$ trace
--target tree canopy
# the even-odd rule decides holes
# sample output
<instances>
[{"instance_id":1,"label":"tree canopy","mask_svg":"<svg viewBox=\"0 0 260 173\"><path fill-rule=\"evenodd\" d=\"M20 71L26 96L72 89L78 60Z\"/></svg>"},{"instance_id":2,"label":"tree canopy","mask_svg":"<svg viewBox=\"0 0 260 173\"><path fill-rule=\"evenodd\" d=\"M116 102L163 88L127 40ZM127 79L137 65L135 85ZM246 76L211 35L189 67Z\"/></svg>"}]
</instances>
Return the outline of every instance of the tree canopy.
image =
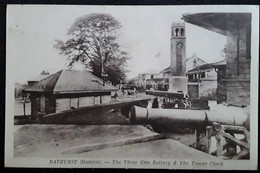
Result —
<instances>
[{"instance_id":1,"label":"tree canopy","mask_svg":"<svg viewBox=\"0 0 260 173\"><path fill-rule=\"evenodd\" d=\"M122 48L118 42L118 31L121 27L121 25L115 18L110 15L106 14L90 14L77 18L73 24L68 30L68 35L71 37L65 42L56 39L56 43L54 47L60 50L60 54L63 54L67 56L69 62L68 66L72 67L76 61L82 63L86 66L85 67L92 70L94 75L101 77L107 74L106 79L110 81L114 84L118 83L126 76L125 73L127 72L126 68L126 64L129 57L126 51L122 50Z\"/></svg>"}]
</instances>

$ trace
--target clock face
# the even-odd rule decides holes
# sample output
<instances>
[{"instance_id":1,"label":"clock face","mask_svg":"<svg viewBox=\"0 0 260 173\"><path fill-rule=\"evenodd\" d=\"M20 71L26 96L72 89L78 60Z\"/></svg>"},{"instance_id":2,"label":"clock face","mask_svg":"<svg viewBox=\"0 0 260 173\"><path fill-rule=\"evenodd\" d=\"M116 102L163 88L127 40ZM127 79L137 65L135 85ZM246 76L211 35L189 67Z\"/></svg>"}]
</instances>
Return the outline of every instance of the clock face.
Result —
<instances>
[{"instance_id":1,"label":"clock face","mask_svg":"<svg viewBox=\"0 0 260 173\"><path fill-rule=\"evenodd\" d=\"M178 43L177 46L178 48L182 48L183 47L183 43Z\"/></svg>"}]
</instances>

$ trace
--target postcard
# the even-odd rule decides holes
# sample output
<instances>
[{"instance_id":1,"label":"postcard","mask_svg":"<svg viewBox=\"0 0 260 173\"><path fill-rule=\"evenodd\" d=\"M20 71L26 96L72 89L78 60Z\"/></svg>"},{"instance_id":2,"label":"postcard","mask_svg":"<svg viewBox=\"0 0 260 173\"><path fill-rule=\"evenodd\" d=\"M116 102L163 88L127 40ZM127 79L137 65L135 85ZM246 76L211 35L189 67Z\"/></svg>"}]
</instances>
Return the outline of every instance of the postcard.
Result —
<instances>
[{"instance_id":1,"label":"postcard","mask_svg":"<svg viewBox=\"0 0 260 173\"><path fill-rule=\"evenodd\" d=\"M62 168L132 168L155 169L197 169L220 170L256 170L258 161L258 123L259 35L259 6L216 5L172 6L106 6L84 5L18 5L7 5L6 83L5 167Z\"/></svg>"}]
</instances>

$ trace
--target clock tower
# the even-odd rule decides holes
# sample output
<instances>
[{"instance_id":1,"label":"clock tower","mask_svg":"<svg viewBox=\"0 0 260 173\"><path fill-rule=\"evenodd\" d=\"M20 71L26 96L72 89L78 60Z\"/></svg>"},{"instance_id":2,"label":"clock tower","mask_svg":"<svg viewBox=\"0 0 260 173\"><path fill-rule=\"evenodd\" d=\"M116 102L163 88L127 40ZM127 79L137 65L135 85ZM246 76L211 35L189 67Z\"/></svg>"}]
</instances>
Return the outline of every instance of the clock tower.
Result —
<instances>
[{"instance_id":1,"label":"clock tower","mask_svg":"<svg viewBox=\"0 0 260 173\"><path fill-rule=\"evenodd\" d=\"M169 80L169 91L174 92L182 92L187 93L187 85L188 81L186 75L186 38L185 23L173 23L171 27L171 76Z\"/></svg>"},{"instance_id":2,"label":"clock tower","mask_svg":"<svg viewBox=\"0 0 260 173\"><path fill-rule=\"evenodd\" d=\"M186 68L186 44L185 27L185 23L173 23L171 27L171 76L185 76Z\"/></svg>"}]
</instances>

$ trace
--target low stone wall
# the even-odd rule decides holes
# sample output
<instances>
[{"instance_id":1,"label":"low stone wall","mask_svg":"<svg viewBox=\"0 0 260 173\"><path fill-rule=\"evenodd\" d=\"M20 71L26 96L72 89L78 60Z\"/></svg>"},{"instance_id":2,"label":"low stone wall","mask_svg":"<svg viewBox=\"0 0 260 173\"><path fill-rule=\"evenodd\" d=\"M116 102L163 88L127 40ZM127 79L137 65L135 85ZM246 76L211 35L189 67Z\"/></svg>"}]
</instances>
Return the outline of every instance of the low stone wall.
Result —
<instances>
[{"instance_id":1,"label":"low stone wall","mask_svg":"<svg viewBox=\"0 0 260 173\"><path fill-rule=\"evenodd\" d=\"M96 124L130 124L129 120L127 119L130 108L135 105L144 107L147 106L147 100L149 99L140 99L138 100L126 101L111 103L96 105L78 108L77 108L73 110L69 110L58 113L49 114L40 118L39 119L39 123L44 124L89 124L87 125Z\"/></svg>"}]
</instances>

